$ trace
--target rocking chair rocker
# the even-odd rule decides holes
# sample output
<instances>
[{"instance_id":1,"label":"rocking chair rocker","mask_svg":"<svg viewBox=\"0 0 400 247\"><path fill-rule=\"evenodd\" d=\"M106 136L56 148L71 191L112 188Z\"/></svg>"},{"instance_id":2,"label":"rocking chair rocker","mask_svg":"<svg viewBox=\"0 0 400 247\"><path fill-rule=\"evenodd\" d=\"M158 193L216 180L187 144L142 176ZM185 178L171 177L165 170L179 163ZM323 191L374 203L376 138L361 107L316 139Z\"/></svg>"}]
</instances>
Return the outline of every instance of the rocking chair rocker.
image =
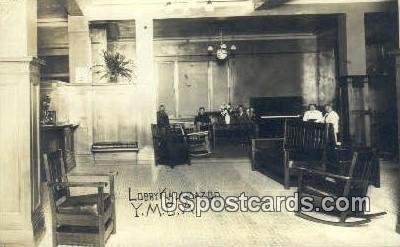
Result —
<instances>
[{"instance_id":1,"label":"rocking chair rocker","mask_svg":"<svg viewBox=\"0 0 400 247\"><path fill-rule=\"evenodd\" d=\"M351 227L369 223L373 218L387 214L384 212L369 214L365 213L365 205L359 205L355 208L351 208L351 204L354 202L354 198L365 198L367 194L372 168L372 161L376 158L371 150L365 149L354 153L352 162L342 174L335 172L329 172L320 170L313 168L297 167L299 172L298 189L299 202L298 200L299 209L296 213L297 216L312 221L329 225ZM324 213L340 217L338 222L324 219L306 214L300 199L306 196L312 197L313 212L320 214ZM338 198L346 198L350 208L347 210L340 210L334 202L330 206L334 210L324 211L322 207L323 199L330 196L336 203ZM351 217L358 219L354 221L347 221Z\"/></svg>"}]
</instances>

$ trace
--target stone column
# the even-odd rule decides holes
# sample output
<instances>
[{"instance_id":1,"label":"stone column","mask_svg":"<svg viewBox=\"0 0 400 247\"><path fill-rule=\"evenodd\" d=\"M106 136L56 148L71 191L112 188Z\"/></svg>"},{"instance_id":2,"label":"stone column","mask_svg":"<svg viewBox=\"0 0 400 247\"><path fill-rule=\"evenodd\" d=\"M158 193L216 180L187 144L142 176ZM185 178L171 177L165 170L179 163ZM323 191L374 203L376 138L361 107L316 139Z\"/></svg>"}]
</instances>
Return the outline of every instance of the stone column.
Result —
<instances>
[{"instance_id":1,"label":"stone column","mask_svg":"<svg viewBox=\"0 0 400 247\"><path fill-rule=\"evenodd\" d=\"M340 77L339 90L339 98L340 104L339 108L341 116L342 129L341 131L345 140L349 141L356 146L367 146L371 144L370 129L370 122L368 100L369 91L368 88L368 79L366 75L366 56L365 39L364 12L355 10L355 11L339 17L339 71Z\"/></svg>"},{"instance_id":2,"label":"stone column","mask_svg":"<svg viewBox=\"0 0 400 247\"><path fill-rule=\"evenodd\" d=\"M33 0L7 0L0 2L0 49L0 169L0 196L1 200L0 211L0 245L21 246L28 246L35 245L42 234L44 229L44 219L42 211L42 201L40 195L40 176L39 127L39 68L40 62L36 59L37 53L37 41L36 37L37 27L37 2Z\"/></svg>"},{"instance_id":3,"label":"stone column","mask_svg":"<svg viewBox=\"0 0 400 247\"><path fill-rule=\"evenodd\" d=\"M155 123L156 119L156 112L157 108L156 103L156 83L154 75L154 66L153 39L153 19L145 17L139 17L135 20L136 34L136 56L137 78L136 96L137 96L135 108L138 110L131 113L137 115L138 122L137 125L139 146L143 147L152 145L151 134L151 123Z\"/></svg>"},{"instance_id":4,"label":"stone column","mask_svg":"<svg viewBox=\"0 0 400 247\"><path fill-rule=\"evenodd\" d=\"M69 74L71 83L92 83L91 70L90 72L91 60L91 43L89 31L89 25L87 20L85 16L74 16L68 15L68 31L69 53Z\"/></svg>"}]
</instances>

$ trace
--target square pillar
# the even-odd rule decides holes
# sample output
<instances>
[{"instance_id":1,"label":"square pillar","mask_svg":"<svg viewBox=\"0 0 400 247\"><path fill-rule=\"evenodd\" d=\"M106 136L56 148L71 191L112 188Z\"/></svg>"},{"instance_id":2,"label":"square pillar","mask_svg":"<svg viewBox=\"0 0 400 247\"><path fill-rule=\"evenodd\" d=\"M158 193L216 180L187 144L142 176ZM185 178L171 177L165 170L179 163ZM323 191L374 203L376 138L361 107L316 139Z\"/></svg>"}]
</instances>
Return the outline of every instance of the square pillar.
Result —
<instances>
[{"instance_id":1,"label":"square pillar","mask_svg":"<svg viewBox=\"0 0 400 247\"><path fill-rule=\"evenodd\" d=\"M92 83L92 78L90 69L92 60L91 59L91 43L89 31L89 25L86 17L82 16L74 16L68 15L68 31L69 53L69 69L70 83Z\"/></svg>"},{"instance_id":2,"label":"square pillar","mask_svg":"<svg viewBox=\"0 0 400 247\"><path fill-rule=\"evenodd\" d=\"M365 75L349 75L340 77L339 87L341 103L339 109L341 113L341 131L344 142L349 143L355 146L368 146L371 144L370 127L370 112L368 104L369 89L368 82L368 77Z\"/></svg>"},{"instance_id":3,"label":"square pillar","mask_svg":"<svg viewBox=\"0 0 400 247\"><path fill-rule=\"evenodd\" d=\"M366 74L366 58L365 35L364 12L356 10L353 12L345 14L339 17L338 47L339 49L339 71L340 77L339 81L338 98L339 103L338 108L341 119L342 127L341 131L344 140L356 146L371 146L370 116L368 99L369 95L368 78Z\"/></svg>"},{"instance_id":4,"label":"square pillar","mask_svg":"<svg viewBox=\"0 0 400 247\"><path fill-rule=\"evenodd\" d=\"M156 82L154 74L155 72L154 66L153 35L153 19L144 16L138 18L135 20L136 34L136 56L137 80L137 84L136 88L137 92L136 107L137 111L131 114L136 114L138 120L137 125L139 145L142 147L152 145L151 126L156 120L156 113L157 109L156 102Z\"/></svg>"},{"instance_id":5,"label":"square pillar","mask_svg":"<svg viewBox=\"0 0 400 247\"><path fill-rule=\"evenodd\" d=\"M39 77L40 60L36 59L37 53L37 42L36 38L37 26L37 1L29 1L18 0L14 1L5 1L1 2L0 31L2 35L0 39L0 146L1 153L0 166L0 246L32 246L37 244L44 230L44 218L42 210L42 200L40 192L41 186L40 182L39 117Z\"/></svg>"}]
</instances>

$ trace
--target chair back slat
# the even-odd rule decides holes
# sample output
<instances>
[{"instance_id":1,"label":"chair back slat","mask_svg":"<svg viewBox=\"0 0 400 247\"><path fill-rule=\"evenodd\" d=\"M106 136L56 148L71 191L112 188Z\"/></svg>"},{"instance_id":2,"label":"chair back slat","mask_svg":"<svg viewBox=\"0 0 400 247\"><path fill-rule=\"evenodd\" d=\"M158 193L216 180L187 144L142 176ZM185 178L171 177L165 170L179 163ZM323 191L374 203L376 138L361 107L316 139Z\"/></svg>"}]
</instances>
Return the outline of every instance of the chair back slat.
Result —
<instances>
[{"instance_id":1,"label":"chair back slat","mask_svg":"<svg viewBox=\"0 0 400 247\"><path fill-rule=\"evenodd\" d=\"M322 150L326 149L327 145L331 144L330 140L329 135L330 130L327 124L311 122L306 122L298 120L294 120L288 119L285 123L284 145L285 149L289 150L308 151L318 150Z\"/></svg>"},{"instance_id":2,"label":"chair back slat","mask_svg":"<svg viewBox=\"0 0 400 247\"><path fill-rule=\"evenodd\" d=\"M352 164L349 170L349 175L351 178L352 191L351 192L352 195L361 196L365 196L367 192L368 187L370 183L370 179L372 175L372 167L376 161L376 157L371 149L365 149L363 150L359 150L354 153L354 158Z\"/></svg>"},{"instance_id":3,"label":"chair back slat","mask_svg":"<svg viewBox=\"0 0 400 247\"><path fill-rule=\"evenodd\" d=\"M58 201L70 195L70 190L66 187L54 186L54 183L61 182L68 182L66 174L64 161L62 151L58 149L57 151L45 154L44 155L44 159L46 178L49 186L51 199L57 204Z\"/></svg>"}]
</instances>

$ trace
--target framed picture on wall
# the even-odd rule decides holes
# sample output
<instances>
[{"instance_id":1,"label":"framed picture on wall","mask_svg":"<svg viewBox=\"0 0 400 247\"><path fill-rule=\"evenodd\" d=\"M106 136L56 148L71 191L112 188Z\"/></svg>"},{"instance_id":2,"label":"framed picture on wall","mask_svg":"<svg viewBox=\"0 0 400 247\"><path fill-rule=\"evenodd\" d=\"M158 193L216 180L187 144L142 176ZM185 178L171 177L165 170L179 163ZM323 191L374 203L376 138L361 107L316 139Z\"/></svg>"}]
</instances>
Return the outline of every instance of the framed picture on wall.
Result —
<instances>
[{"instance_id":1,"label":"framed picture on wall","mask_svg":"<svg viewBox=\"0 0 400 247\"><path fill-rule=\"evenodd\" d=\"M56 118L56 111L48 111L47 120L47 124L54 125L57 123Z\"/></svg>"}]
</instances>

